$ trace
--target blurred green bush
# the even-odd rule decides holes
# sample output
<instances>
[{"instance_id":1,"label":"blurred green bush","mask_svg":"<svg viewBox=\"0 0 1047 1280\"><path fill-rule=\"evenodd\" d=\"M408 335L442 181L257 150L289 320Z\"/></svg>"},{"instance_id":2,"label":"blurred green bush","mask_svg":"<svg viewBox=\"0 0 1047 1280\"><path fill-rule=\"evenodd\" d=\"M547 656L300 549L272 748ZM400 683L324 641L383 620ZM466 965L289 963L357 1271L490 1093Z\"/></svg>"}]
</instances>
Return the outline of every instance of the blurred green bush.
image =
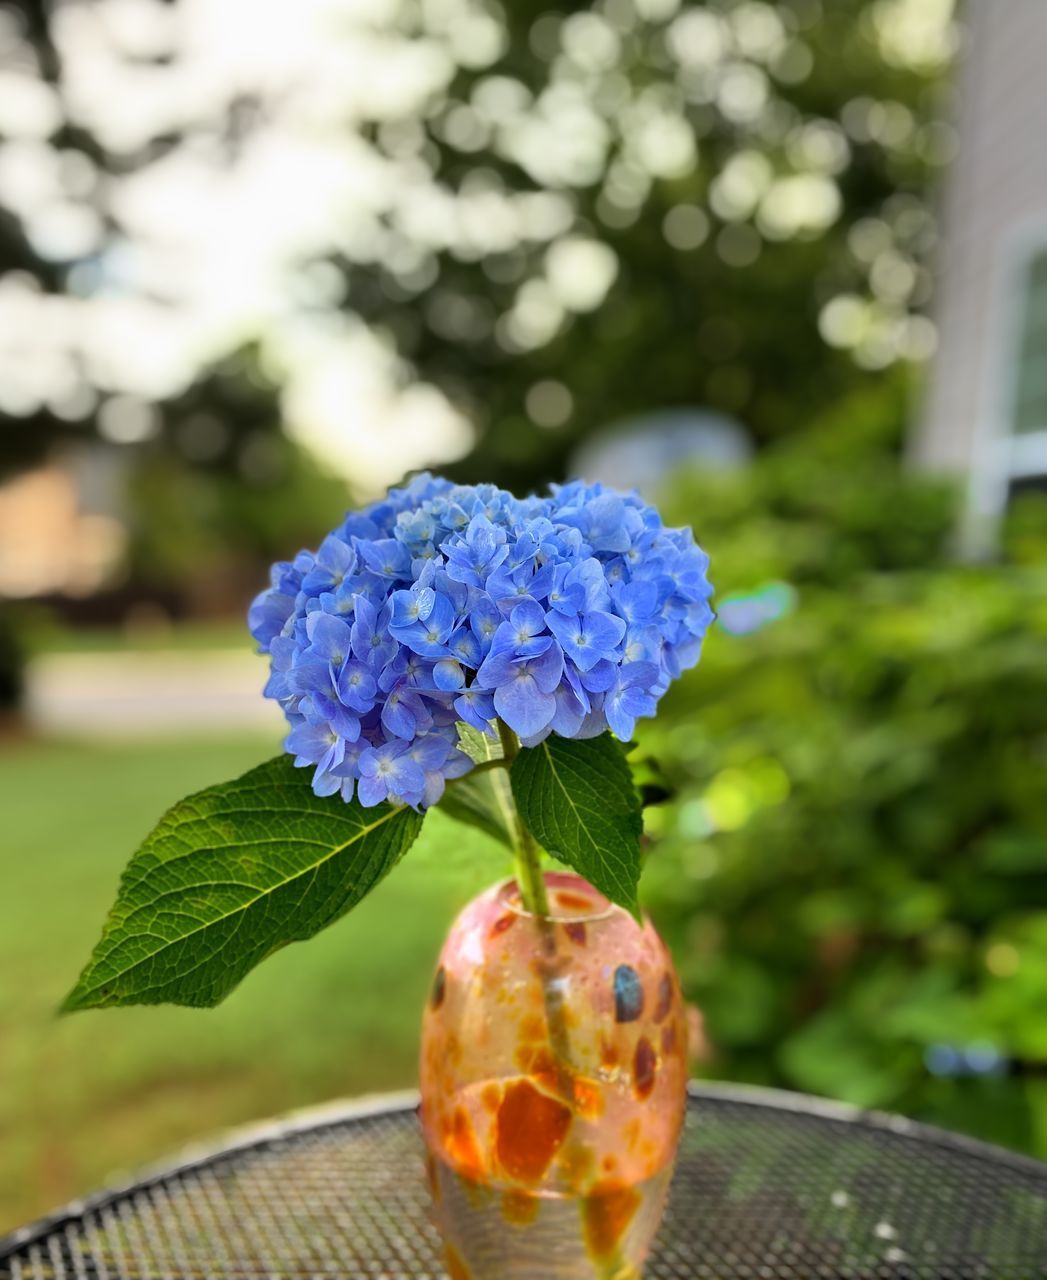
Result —
<instances>
[{"instance_id":1,"label":"blurred green bush","mask_svg":"<svg viewBox=\"0 0 1047 1280\"><path fill-rule=\"evenodd\" d=\"M329 474L299 444L275 431L256 434L246 471L237 454L212 460L208 465L188 462L163 443L143 454L129 480L130 572L134 581L159 586L175 586L192 597L206 596L213 581L221 585L231 577L251 585L251 594L264 583L269 561L292 556L300 546L317 544L326 530L342 518L350 496L345 482Z\"/></svg>"},{"instance_id":2,"label":"blurred green bush","mask_svg":"<svg viewBox=\"0 0 1047 1280\"><path fill-rule=\"evenodd\" d=\"M687 993L704 1011L711 1074L790 1087L899 1111L1047 1155L1047 893L1047 502L1025 499L1003 542L1011 558L982 568L949 562L952 494L900 469L894 457L897 418L890 388L876 398L846 405L803 439L766 453L745 473L677 479L663 506L671 520L691 523L711 555L721 614L699 669L675 686L641 736L641 749L656 760L673 798L647 811L655 848L645 875L646 896L675 952Z\"/></svg>"}]
</instances>

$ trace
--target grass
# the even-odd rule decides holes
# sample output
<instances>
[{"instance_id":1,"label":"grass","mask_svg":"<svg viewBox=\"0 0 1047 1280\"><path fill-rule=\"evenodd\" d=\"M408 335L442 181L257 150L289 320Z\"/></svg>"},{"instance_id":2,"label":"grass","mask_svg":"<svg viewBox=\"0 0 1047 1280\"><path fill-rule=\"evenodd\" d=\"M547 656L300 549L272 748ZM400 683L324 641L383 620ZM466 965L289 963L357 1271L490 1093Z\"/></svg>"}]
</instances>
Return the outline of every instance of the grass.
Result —
<instances>
[{"instance_id":1,"label":"grass","mask_svg":"<svg viewBox=\"0 0 1047 1280\"><path fill-rule=\"evenodd\" d=\"M225 650L251 653L254 647L243 619L182 622L175 624L152 622L130 627L91 627L67 628L42 616L33 619L26 629L25 642L31 654L154 652L194 652L204 650Z\"/></svg>"},{"instance_id":2,"label":"grass","mask_svg":"<svg viewBox=\"0 0 1047 1280\"><path fill-rule=\"evenodd\" d=\"M85 1013L58 1020L53 1011L76 977L97 936L126 859L166 806L187 792L238 774L273 752L272 742L243 737L239 740L102 746L22 745L0 759L0 1097L0 1233L124 1172L221 1128L330 1098L414 1085L419 1015L442 936L457 909L478 889L507 870L504 854L493 844L435 812L402 865L349 917L304 945L292 945L267 960L215 1011L159 1007Z\"/></svg>"}]
</instances>

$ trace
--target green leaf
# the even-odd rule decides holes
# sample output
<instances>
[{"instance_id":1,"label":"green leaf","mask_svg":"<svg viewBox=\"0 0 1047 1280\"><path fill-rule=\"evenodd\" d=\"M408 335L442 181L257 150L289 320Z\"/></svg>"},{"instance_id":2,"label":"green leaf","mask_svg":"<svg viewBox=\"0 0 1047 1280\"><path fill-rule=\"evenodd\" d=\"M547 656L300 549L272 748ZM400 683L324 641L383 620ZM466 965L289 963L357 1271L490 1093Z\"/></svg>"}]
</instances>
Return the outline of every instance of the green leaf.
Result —
<instances>
[{"instance_id":1,"label":"green leaf","mask_svg":"<svg viewBox=\"0 0 1047 1280\"><path fill-rule=\"evenodd\" d=\"M141 1003L173 1003L203 1007L217 1005L260 960L288 943L309 938L357 904L399 860L418 834L423 816L408 808L384 805L371 808L313 795L308 770L298 770L285 754L234 780L188 797L169 810L132 859L124 873L115 905L91 960L62 1007L64 1011Z\"/></svg>"},{"instance_id":2,"label":"green leaf","mask_svg":"<svg viewBox=\"0 0 1047 1280\"><path fill-rule=\"evenodd\" d=\"M457 821L473 826L512 850L513 845L512 837L505 823L504 813L498 802L497 791L498 780L494 776L494 771L475 772L449 783L438 805L441 811Z\"/></svg>"},{"instance_id":3,"label":"green leaf","mask_svg":"<svg viewBox=\"0 0 1047 1280\"><path fill-rule=\"evenodd\" d=\"M640 837L642 826L641 807L621 745L608 733L594 739L577 740L551 735L536 747L521 750L511 766L510 776L514 798L523 820L537 841L550 853L573 868L609 898L638 916L637 886L642 864Z\"/></svg>"},{"instance_id":4,"label":"green leaf","mask_svg":"<svg viewBox=\"0 0 1047 1280\"><path fill-rule=\"evenodd\" d=\"M482 764L503 759L505 754L500 740L497 736L493 738L460 720L456 725L459 742L459 748L477 764Z\"/></svg>"}]
</instances>

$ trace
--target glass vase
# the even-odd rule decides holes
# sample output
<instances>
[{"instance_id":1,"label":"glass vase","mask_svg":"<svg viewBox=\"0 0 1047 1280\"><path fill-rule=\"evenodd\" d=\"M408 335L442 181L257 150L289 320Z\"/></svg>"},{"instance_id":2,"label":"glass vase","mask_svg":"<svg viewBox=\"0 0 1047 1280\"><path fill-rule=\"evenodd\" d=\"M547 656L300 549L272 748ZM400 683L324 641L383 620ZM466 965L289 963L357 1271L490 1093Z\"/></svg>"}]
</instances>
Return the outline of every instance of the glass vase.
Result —
<instances>
[{"instance_id":1,"label":"glass vase","mask_svg":"<svg viewBox=\"0 0 1047 1280\"><path fill-rule=\"evenodd\" d=\"M539 916L524 910L515 880L497 885L474 899L459 915L444 945L424 1016L421 1064L421 1110L436 1223L443 1237L451 1280L624 1280L638 1277L664 1208L686 1100L686 1028L679 986L667 949L648 920L642 925L575 874L548 872L544 876L550 913Z\"/></svg>"}]
</instances>

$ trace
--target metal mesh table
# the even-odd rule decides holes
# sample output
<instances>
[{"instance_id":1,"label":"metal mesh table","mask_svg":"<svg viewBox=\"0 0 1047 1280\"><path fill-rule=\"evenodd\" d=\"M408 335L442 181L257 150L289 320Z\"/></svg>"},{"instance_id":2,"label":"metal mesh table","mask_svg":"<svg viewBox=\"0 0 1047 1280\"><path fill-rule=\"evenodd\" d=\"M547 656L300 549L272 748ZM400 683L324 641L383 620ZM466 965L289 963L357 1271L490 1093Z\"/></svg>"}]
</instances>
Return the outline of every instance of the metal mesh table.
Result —
<instances>
[{"instance_id":1,"label":"metal mesh table","mask_svg":"<svg viewBox=\"0 0 1047 1280\"><path fill-rule=\"evenodd\" d=\"M771 1091L697 1085L692 1090L670 1206L647 1271L648 1280L1041 1280L1047 1277L1047 1165L907 1121ZM403 1096L323 1111L252 1133L80 1203L0 1241L0 1280L229 1280L345 1277L349 1280L438 1280L443 1274L438 1241L431 1227L414 1097Z\"/></svg>"}]
</instances>

